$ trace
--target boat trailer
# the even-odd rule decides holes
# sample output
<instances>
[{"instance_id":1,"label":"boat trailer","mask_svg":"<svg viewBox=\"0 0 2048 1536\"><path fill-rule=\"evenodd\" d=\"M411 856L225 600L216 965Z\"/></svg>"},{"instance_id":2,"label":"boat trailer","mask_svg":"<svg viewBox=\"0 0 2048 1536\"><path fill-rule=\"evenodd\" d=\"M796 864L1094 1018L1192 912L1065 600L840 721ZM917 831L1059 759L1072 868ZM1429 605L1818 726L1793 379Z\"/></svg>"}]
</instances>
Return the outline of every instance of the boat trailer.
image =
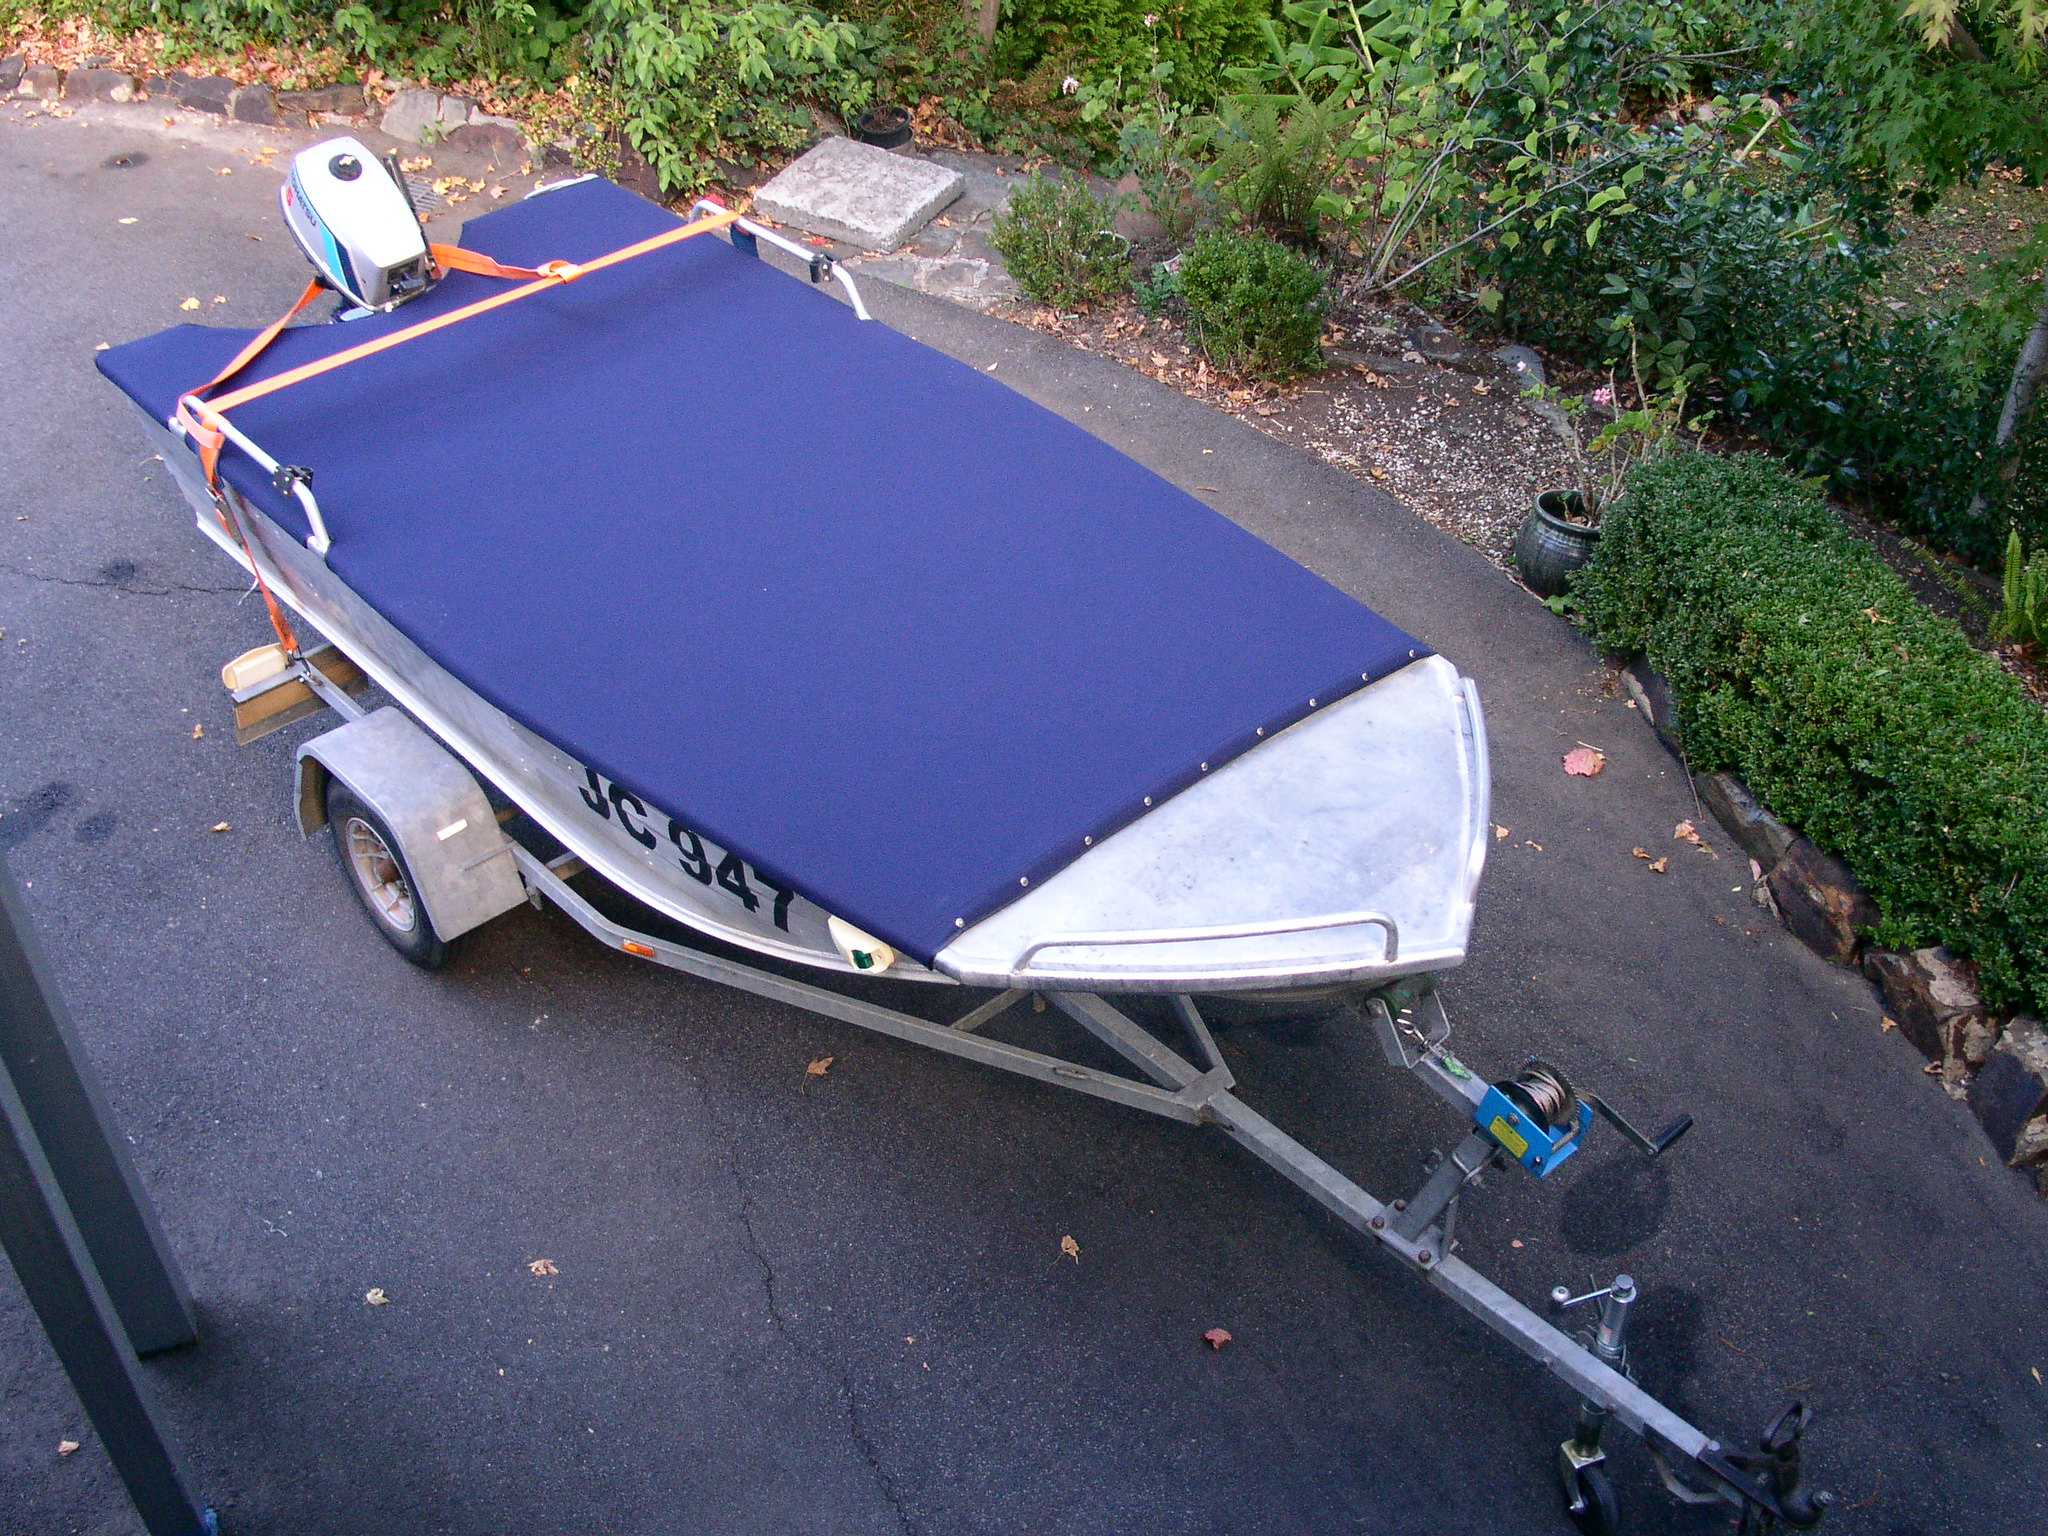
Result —
<instances>
[{"instance_id":1,"label":"boat trailer","mask_svg":"<svg viewBox=\"0 0 2048 1536\"><path fill-rule=\"evenodd\" d=\"M1349 1007L1376 1038L1389 1066L1415 1075L1443 1100L1467 1127L1463 1138L1406 1198L1379 1199L1245 1102L1193 995L1167 999L1183 1041L1179 1050L1097 993L1003 990L944 1024L626 926L608 916L568 883L587 868L573 851L544 860L487 819L488 850L476 853L474 809L485 797L466 765L409 718L389 706L368 712L335 666L300 657L255 686L236 691L238 714L261 710L265 693L312 694L347 723L298 747L300 825L309 836L326 824L318 790L327 774L347 774L403 861L393 872L424 893L473 886L479 867L511 862L523 898L539 911L551 902L612 950L877 1033L1188 1125L1214 1127L1572 1389L1581 1398L1575 1424L1557 1448L1556 1469L1566 1515L1581 1532L1609 1536L1621 1528L1616 1490L1605 1468L1608 1430L1616 1424L1643 1439L1664 1488L1685 1504L1727 1506L1744 1536L1817 1526L1833 1500L1805 1485L1801 1446L1811 1411L1795 1400L1768 1425L1754 1450L1733 1449L1674 1412L1638 1384L1627 1341L1640 1292L1626 1272L1584 1295L1559 1285L1549 1297L1554 1322L1512 1297L1458 1255L1459 1204L1489 1172L1514 1162L1540 1180L1554 1173L1586 1144L1596 1118L1607 1121L1633 1149L1652 1159L1667 1153L1694 1124L1685 1114L1654 1134L1644 1133L1601 1097L1576 1088L1558 1067L1534 1058L1512 1077L1490 1082L1448 1050L1452 1024L1431 975L1410 976L1365 995ZM1142 1081L991 1038L991 1025L1026 1004L1057 1010L1135 1069ZM406 760L438 759L433 770L360 777L362 762L392 760L394 736ZM1564 1313L1584 1307L1592 1321L1577 1333L1566 1331ZM351 737L381 736L376 753L351 752ZM460 821L470 837L457 842L444 833Z\"/></svg>"}]
</instances>

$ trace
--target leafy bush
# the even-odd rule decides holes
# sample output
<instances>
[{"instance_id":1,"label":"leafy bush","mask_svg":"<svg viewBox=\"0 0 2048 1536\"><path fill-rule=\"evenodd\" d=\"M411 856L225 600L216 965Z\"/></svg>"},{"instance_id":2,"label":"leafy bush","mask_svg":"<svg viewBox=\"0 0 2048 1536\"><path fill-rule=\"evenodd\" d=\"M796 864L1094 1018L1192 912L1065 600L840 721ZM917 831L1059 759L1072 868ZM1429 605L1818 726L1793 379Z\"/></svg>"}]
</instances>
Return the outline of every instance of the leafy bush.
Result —
<instances>
[{"instance_id":1,"label":"leafy bush","mask_svg":"<svg viewBox=\"0 0 2048 1536\"><path fill-rule=\"evenodd\" d=\"M1187 311L1191 333L1217 368L1247 377L1280 379L1321 368L1320 338L1325 307L1323 274L1302 256L1270 239L1215 230L1200 235L1181 261L1178 290Z\"/></svg>"},{"instance_id":2,"label":"leafy bush","mask_svg":"<svg viewBox=\"0 0 2048 1536\"><path fill-rule=\"evenodd\" d=\"M664 189L675 190L707 180L720 153L799 149L816 134L808 103L828 104L844 118L855 116L871 99L874 65L861 57L864 35L857 26L781 0L716 4L701 0L592 0L583 14L591 72L611 89L625 134L660 174Z\"/></svg>"},{"instance_id":3,"label":"leafy bush","mask_svg":"<svg viewBox=\"0 0 2048 1536\"><path fill-rule=\"evenodd\" d=\"M1011 195L1007 208L995 219L990 240L1025 294L1038 302L1065 309L1085 309L1124 290L1129 280L1129 246L1111 227L1117 209L1111 203L1094 195L1085 184L1035 174Z\"/></svg>"},{"instance_id":4,"label":"leafy bush","mask_svg":"<svg viewBox=\"0 0 2048 1536\"><path fill-rule=\"evenodd\" d=\"M1000 74L1021 78L1044 60L1060 61L1076 76L1143 78L1156 60L1170 65L1170 94L1184 104L1207 105L1220 88L1224 66L1251 55L1260 47L1257 21L1271 14L1271 0L1007 0L991 61Z\"/></svg>"},{"instance_id":5,"label":"leafy bush","mask_svg":"<svg viewBox=\"0 0 2048 1536\"><path fill-rule=\"evenodd\" d=\"M2003 607L1995 627L2001 639L2028 646L2038 646L2048 639L2048 547L2036 548L2031 561L2027 559L2019 532L2015 527L2009 534L2003 578Z\"/></svg>"},{"instance_id":6,"label":"leafy bush","mask_svg":"<svg viewBox=\"0 0 2048 1536\"><path fill-rule=\"evenodd\" d=\"M1209 140L1214 159L1201 180L1246 225L1292 243L1313 246L1318 236L1323 204L1340 165L1350 114L1342 108L1305 95L1290 102L1265 96L1228 97L1219 112Z\"/></svg>"},{"instance_id":7,"label":"leafy bush","mask_svg":"<svg viewBox=\"0 0 2048 1536\"><path fill-rule=\"evenodd\" d=\"M1803 470L1824 474L1945 547L1984 562L1996 558L2005 515L2048 534L2048 506L2037 515L2012 499L2027 494L2017 475L2009 495L1998 486L1989 449L2008 366L2024 325L2008 302L1988 303L1977 293L1952 308L1896 314L1871 300L1878 267L1873 253L1851 248L1803 208L1763 188L1732 182L1705 196L1653 178L1636 187L1633 216L1607 230L1592 256L1562 261L1528 244L1486 250L1477 258L1501 293L1500 322L1514 333L1578 355L1613 361L1636 341L1658 377L1689 382L1733 419L1789 454ZM1978 492L1998 492L2002 516L1972 515ZM1581 218L1574 214L1558 226L1569 233Z\"/></svg>"},{"instance_id":8,"label":"leafy bush","mask_svg":"<svg viewBox=\"0 0 2048 1536\"><path fill-rule=\"evenodd\" d=\"M1992 1002L2048 1007L2048 717L1994 661L1973 650L1957 625L1926 610L1871 549L1847 534L1812 483L1795 479L1764 457L1685 454L1639 470L1605 520L1594 560L1572 588L1593 631L1607 648L1644 654L1672 683L1688 753L1697 768L1735 770L1778 815L1848 862L1882 913L1874 937L1891 947L1945 943L1975 959Z\"/></svg>"}]
</instances>

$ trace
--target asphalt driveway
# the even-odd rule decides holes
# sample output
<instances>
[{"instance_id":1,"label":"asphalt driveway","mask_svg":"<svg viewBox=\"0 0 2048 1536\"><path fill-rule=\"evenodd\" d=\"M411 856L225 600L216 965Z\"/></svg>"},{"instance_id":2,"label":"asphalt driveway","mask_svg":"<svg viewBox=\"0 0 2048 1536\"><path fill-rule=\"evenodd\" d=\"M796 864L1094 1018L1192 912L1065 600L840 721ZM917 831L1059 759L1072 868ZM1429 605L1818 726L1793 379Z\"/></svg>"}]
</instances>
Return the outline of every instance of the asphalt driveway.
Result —
<instances>
[{"instance_id":1,"label":"asphalt driveway","mask_svg":"<svg viewBox=\"0 0 2048 1536\"><path fill-rule=\"evenodd\" d=\"M150 111L36 120L0 105L0 372L9 408L0 467L0 839L202 1309L203 1342L146 1368L203 1487L237 1532L1458 1532L1560 1528L1549 1459L1570 1418L1568 1395L1215 1136L1146 1120L606 954L559 916L520 911L487 928L437 976L397 962L355 909L326 844L300 841L287 805L294 731L236 750L216 669L269 632L91 364L93 348L189 318L268 320L304 282L247 135L164 130ZM1539 1053L1646 1118L1682 1104L1700 1125L1670 1162L1647 1166L1608 1136L1552 1182L1493 1178L1464 1219L1464 1255L1525 1300L1629 1268L1645 1287L1638 1360L1646 1385L1731 1438L1746 1438L1795 1391L1818 1409L1812 1458L1846 1532L2039 1532L2048 1441L2048 1213L1880 1018L1866 984L1813 958L1750 904L1743 862L1673 847L1667 877L1629 856L1697 814L1691 790L1587 646L1481 559L1345 476L1140 377L1029 331L885 288L876 314L1084 424L1430 641L1478 680L1492 729L1496 843L1471 962L1448 983L1463 1058L1496 1073ZM1386 1072L1370 1040L1326 1029L1239 1031L1227 1042L1249 1100L1382 1194L1406 1188L1457 1129L1420 1086ZM118 1486L12 1280L0 1280L0 1533L131 1532ZM1637 1531L1704 1532L1716 1522L1659 1501L1634 1450L1619 1465ZM1610 755L1599 779L1566 778L1559 756L1582 740Z\"/></svg>"}]
</instances>

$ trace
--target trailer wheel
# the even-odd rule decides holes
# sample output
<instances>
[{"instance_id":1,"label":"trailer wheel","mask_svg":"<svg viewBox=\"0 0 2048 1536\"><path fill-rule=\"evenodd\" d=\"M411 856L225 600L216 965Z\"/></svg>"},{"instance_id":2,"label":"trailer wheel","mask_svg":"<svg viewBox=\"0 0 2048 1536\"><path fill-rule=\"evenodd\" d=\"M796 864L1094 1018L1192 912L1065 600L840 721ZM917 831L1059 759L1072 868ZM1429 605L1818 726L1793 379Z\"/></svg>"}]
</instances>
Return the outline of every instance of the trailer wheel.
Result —
<instances>
[{"instance_id":1,"label":"trailer wheel","mask_svg":"<svg viewBox=\"0 0 2048 1536\"><path fill-rule=\"evenodd\" d=\"M1586 1536L1619 1536L1620 1522L1617 1496L1610 1480L1600 1467L1595 1465L1577 1468L1573 1475L1573 1485L1567 1505L1567 1514L1577 1529Z\"/></svg>"},{"instance_id":2,"label":"trailer wheel","mask_svg":"<svg viewBox=\"0 0 2048 1536\"><path fill-rule=\"evenodd\" d=\"M382 818L337 778L329 778L326 796L327 813L338 857L364 909L383 938L407 960L427 970L442 966L449 948L435 933L399 844Z\"/></svg>"}]
</instances>

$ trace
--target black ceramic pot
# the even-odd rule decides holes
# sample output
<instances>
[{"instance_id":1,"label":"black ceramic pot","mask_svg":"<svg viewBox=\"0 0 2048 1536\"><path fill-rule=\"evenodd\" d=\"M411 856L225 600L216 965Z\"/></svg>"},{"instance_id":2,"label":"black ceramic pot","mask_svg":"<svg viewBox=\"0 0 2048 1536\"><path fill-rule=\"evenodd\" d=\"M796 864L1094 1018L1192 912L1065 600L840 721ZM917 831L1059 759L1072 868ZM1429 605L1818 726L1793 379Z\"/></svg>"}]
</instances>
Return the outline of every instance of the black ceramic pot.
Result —
<instances>
[{"instance_id":1,"label":"black ceramic pot","mask_svg":"<svg viewBox=\"0 0 2048 1536\"><path fill-rule=\"evenodd\" d=\"M913 136L909 113L900 106L882 106L863 113L856 125L856 135L861 141L880 147L892 149L909 144Z\"/></svg>"},{"instance_id":2,"label":"black ceramic pot","mask_svg":"<svg viewBox=\"0 0 2048 1536\"><path fill-rule=\"evenodd\" d=\"M1578 492L1553 490L1540 493L1517 534L1514 545L1515 564L1523 581L1541 597L1553 597L1564 591L1571 573L1590 563L1600 531L1598 526L1569 522L1567 514L1578 515L1583 504Z\"/></svg>"}]
</instances>

